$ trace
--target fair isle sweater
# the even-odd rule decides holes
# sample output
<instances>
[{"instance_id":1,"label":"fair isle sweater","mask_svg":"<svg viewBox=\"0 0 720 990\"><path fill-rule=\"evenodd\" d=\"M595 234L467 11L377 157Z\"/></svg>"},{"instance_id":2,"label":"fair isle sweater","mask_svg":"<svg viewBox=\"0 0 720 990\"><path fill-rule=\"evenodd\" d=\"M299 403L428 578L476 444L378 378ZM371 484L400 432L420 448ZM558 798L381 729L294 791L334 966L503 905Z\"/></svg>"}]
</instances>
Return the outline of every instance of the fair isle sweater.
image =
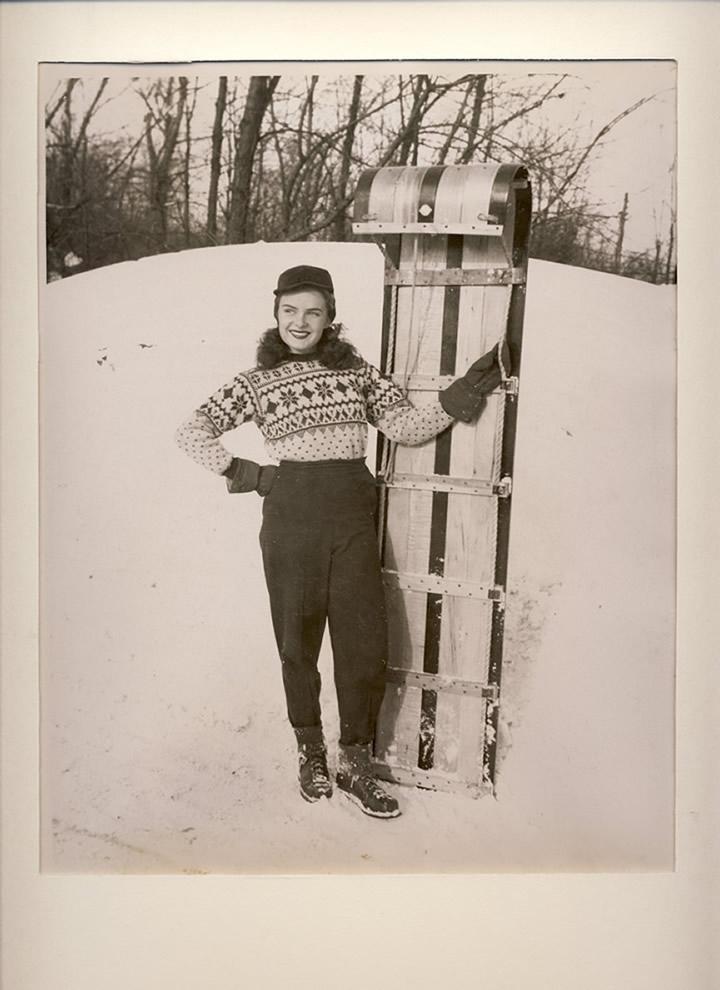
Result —
<instances>
[{"instance_id":1,"label":"fair isle sweater","mask_svg":"<svg viewBox=\"0 0 720 990\"><path fill-rule=\"evenodd\" d=\"M365 458L369 423L392 440L404 445L419 445L445 430L454 420L444 412L437 399L421 407L413 407L393 381L365 362L358 368L337 370L326 368L315 358L301 358L286 360L273 369L256 368L237 374L233 380L210 396L176 432L176 442L194 461L220 475L229 467L233 455L220 443L222 435L247 422L253 421L262 432L268 453L273 460L310 461Z\"/></svg>"}]
</instances>

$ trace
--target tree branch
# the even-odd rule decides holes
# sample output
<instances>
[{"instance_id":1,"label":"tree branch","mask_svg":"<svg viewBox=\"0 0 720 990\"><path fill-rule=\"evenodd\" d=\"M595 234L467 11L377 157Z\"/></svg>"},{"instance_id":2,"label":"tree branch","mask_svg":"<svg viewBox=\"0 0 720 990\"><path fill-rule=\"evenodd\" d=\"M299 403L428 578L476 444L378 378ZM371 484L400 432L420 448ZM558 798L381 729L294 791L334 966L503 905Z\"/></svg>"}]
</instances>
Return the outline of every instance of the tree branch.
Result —
<instances>
[{"instance_id":1,"label":"tree branch","mask_svg":"<svg viewBox=\"0 0 720 990\"><path fill-rule=\"evenodd\" d=\"M76 156L98 103L109 81L107 77L102 79L94 98L84 116L76 139L72 149L72 156Z\"/></svg>"},{"instance_id":2,"label":"tree branch","mask_svg":"<svg viewBox=\"0 0 720 990\"><path fill-rule=\"evenodd\" d=\"M69 97L75 85L79 80L76 78L70 78L53 108L46 114L45 121L45 127L49 128L54 118L58 111Z\"/></svg>"},{"instance_id":3,"label":"tree branch","mask_svg":"<svg viewBox=\"0 0 720 990\"><path fill-rule=\"evenodd\" d=\"M575 166L565 178L553 197L550 198L543 212L545 215L551 207L577 175L594 148L612 129L620 121L634 112L648 102L654 99L654 95L640 99L613 118L601 128L586 148Z\"/></svg>"}]
</instances>

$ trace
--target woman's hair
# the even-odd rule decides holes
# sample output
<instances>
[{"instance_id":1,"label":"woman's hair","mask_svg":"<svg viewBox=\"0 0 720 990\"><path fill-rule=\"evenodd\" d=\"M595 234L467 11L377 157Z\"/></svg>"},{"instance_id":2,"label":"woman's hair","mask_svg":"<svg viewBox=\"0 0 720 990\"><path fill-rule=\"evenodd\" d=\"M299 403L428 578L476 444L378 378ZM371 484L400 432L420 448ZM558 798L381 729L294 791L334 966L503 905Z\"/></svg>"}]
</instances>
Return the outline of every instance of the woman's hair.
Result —
<instances>
[{"instance_id":1,"label":"woman's hair","mask_svg":"<svg viewBox=\"0 0 720 990\"><path fill-rule=\"evenodd\" d=\"M363 359L357 350L349 341L342 339L343 328L342 324L333 324L325 329L315 351L315 357L323 366L335 370L341 370L360 367L363 363ZM258 367L267 370L274 368L283 362L293 358L293 354L281 338L277 327L271 327L264 332L259 342L256 357Z\"/></svg>"}]
</instances>

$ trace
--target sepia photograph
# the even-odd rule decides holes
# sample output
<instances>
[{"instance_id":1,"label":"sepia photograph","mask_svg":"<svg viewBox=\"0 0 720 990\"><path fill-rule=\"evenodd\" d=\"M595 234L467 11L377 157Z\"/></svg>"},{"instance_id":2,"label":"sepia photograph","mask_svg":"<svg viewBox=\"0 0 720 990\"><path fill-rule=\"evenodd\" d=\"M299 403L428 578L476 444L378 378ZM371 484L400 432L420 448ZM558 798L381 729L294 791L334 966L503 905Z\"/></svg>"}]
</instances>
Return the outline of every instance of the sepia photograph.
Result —
<instances>
[{"instance_id":1,"label":"sepia photograph","mask_svg":"<svg viewBox=\"0 0 720 990\"><path fill-rule=\"evenodd\" d=\"M40 777L41 870L50 874L407 874L664 871L674 869L676 469L677 114L673 60L96 64L46 62L39 67Z\"/></svg>"}]
</instances>

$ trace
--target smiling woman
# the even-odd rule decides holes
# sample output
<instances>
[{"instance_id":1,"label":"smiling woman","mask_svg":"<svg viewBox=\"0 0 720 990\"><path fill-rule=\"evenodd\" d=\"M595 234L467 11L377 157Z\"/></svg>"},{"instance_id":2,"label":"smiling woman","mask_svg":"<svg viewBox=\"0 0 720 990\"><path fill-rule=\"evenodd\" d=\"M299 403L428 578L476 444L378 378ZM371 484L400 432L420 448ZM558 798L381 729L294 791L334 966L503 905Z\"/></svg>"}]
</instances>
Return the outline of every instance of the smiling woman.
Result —
<instances>
[{"instance_id":1,"label":"smiling woman","mask_svg":"<svg viewBox=\"0 0 720 990\"><path fill-rule=\"evenodd\" d=\"M332 280L324 269L313 266L299 266L281 274L275 294L276 298L274 312L280 337L293 354L308 354L314 351L323 334L335 318L335 306Z\"/></svg>"},{"instance_id":2,"label":"smiling woman","mask_svg":"<svg viewBox=\"0 0 720 990\"><path fill-rule=\"evenodd\" d=\"M323 296L319 291L310 290L293 292L283 297L278 310L278 330L281 337L293 354L306 354L314 350L329 322L327 305Z\"/></svg>"},{"instance_id":3,"label":"smiling woman","mask_svg":"<svg viewBox=\"0 0 720 990\"><path fill-rule=\"evenodd\" d=\"M298 743L300 795L310 803L333 794L321 720L318 658L326 622L331 635L341 731L336 781L338 788L373 818L394 818L400 814L399 801L375 779L370 751L385 690L388 647L383 585L375 526L376 494L374 479L364 463L369 423L400 445L422 444L450 427L457 420L469 421L479 416L487 394L499 385L503 375L495 348L476 362L466 377L449 385L431 402L415 408L393 381L364 360L352 344L342 338L342 325L335 320L334 284L328 270L301 264L281 273L274 293L275 326L265 332L258 347L256 368L241 373L215 393L176 432L177 443L198 463L225 477L230 493L257 491L265 499L260 540L276 642L281 661L288 716ZM260 427L269 453L280 465L262 465L232 455L220 442L221 435L250 420Z\"/></svg>"}]
</instances>

